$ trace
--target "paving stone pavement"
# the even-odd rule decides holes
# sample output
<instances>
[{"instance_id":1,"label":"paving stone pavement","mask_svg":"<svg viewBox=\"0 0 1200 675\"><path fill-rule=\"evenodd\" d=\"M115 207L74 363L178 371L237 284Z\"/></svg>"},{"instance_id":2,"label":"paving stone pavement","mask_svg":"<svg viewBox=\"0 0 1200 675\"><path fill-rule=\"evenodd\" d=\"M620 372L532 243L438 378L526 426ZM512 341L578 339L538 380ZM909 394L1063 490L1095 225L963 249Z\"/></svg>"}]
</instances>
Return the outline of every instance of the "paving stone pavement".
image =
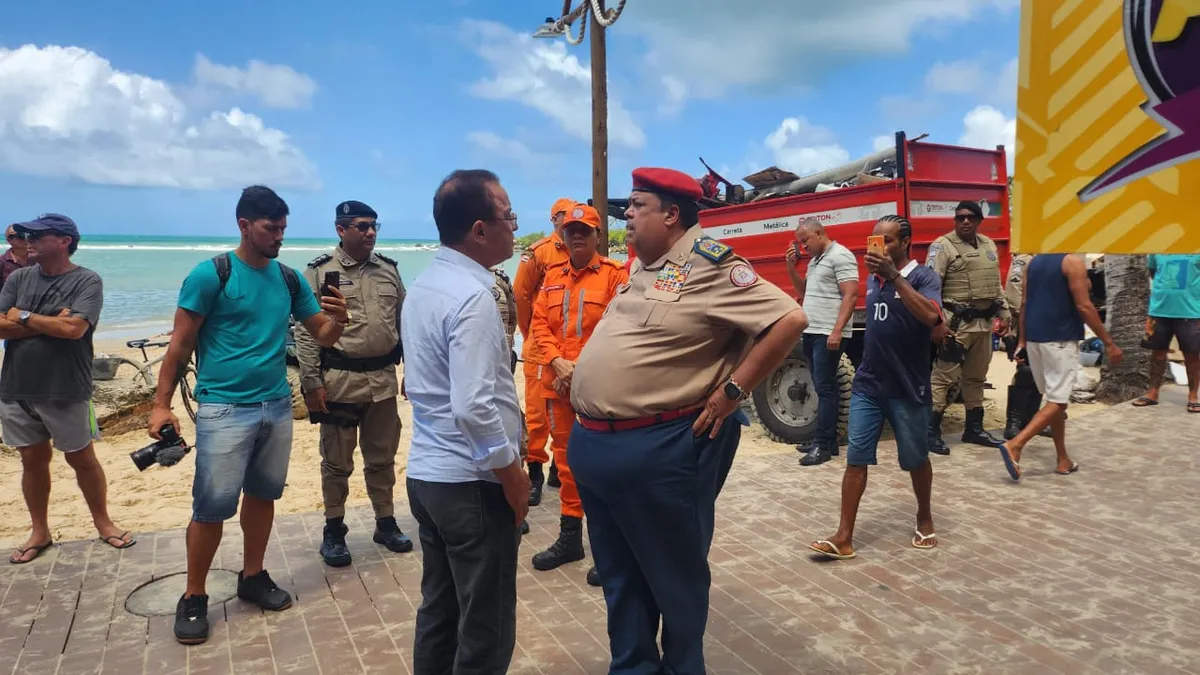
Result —
<instances>
[{"instance_id":1,"label":"paving stone pavement","mask_svg":"<svg viewBox=\"0 0 1200 675\"><path fill-rule=\"evenodd\" d=\"M782 446L778 455L739 458L718 505L718 526L712 553L713 585L706 651L710 672L725 675L812 673L893 673L1168 674L1200 672L1200 563L1197 559L1200 415L1187 415L1174 393L1156 408L1134 409L1127 405L1069 421L1068 440L1081 472L1066 477L1053 474L1053 447L1043 438L1028 446L1021 483L1009 481L996 451L956 445L950 457L935 457L934 512L940 547L924 552L909 547L915 508L908 479L894 465L894 453L882 448L880 467L872 471L857 530L857 560L817 563L807 552L807 542L829 536L836 527L842 460L819 467L799 468L796 453ZM183 530L140 534L138 545L121 552L95 541L64 543L29 565L0 567L0 673L318 673L410 673L414 611L419 602L420 554L394 555L371 543L371 513L360 508L348 514L353 567L325 569L316 552L323 522L319 513L280 517L268 553L267 568L297 599L292 610L269 615L235 600L211 608L212 638L202 646L186 648L173 641L170 617L142 618L124 611L124 600L141 583L184 570ZM587 561L549 572L533 572L528 559L552 541L557 525L557 498L547 489L547 499L531 513L532 532L521 548L517 646L511 674L606 673L607 642L602 594L584 583ZM214 567L238 570L240 534L231 522ZM412 519L400 519L405 531L415 535Z\"/></svg>"}]
</instances>

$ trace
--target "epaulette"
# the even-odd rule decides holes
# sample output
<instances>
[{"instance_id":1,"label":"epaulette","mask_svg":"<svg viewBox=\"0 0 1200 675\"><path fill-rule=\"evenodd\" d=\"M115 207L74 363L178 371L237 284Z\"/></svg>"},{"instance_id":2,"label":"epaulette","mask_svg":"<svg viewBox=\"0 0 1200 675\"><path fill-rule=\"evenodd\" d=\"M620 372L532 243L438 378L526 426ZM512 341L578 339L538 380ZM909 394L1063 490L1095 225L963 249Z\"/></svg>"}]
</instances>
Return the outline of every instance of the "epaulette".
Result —
<instances>
[{"instance_id":1,"label":"epaulette","mask_svg":"<svg viewBox=\"0 0 1200 675\"><path fill-rule=\"evenodd\" d=\"M398 268L398 262L394 259L379 253L373 254L379 259L389 264L394 267Z\"/></svg>"},{"instance_id":2,"label":"epaulette","mask_svg":"<svg viewBox=\"0 0 1200 675\"><path fill-rule=\"evenodd\" d=\"M507 283L510 283L510 280L507 274L500 268L495 268L493 271L497 277Z\"/></svg>"},{"instance_id":3,"label":"epaulette","mask_svg":"<svg viewBox=\"0 0 1200 675\"><path fill-rule=\"evenodd\" d=\"M694 242L693 251L717 265L722 262L732 254L733 250L730 246L724 244L709 237L701 237Z\"/></svg>"},{"instance_id":4,"label":"epaulette","mask_svg":"<svg viewBox=\"0 0 1200 675\"><path fill-rule=\"evenodd\" d=\"M553 236L547 236L530 245L528 250L532 251L553 240Z\"/></svg>"},{"instance_id":5,"label":"epaulette","mask_svg":"<svg viewBox=\"0 0 1200 675\"><path fill-rule=\"evenodd\" d=\"M333 259L332 254L323 254L310 261L307 265L309 268L316 269Z\"/></svg>"},{"instance_id":6,"label":"epaulette","mask_svg":"<svg viewBox=\"0 0 1200 675\"><path fill-rule=\"evenodd\" d=\"M624 269L624 263L607 257L601 257L600 264L606 264L615 268L620 269Z\"/></svg>"}]
</instances>

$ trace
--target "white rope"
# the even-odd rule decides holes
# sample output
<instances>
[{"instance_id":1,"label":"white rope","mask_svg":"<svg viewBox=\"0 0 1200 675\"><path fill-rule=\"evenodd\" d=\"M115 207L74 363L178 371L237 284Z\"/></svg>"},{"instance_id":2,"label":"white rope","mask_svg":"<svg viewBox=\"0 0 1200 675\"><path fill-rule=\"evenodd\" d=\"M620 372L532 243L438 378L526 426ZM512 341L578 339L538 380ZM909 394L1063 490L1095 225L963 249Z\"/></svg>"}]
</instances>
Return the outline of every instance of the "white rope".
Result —
<instances>
[{"instance_id":1,"label":"white rope","mask_svg":"<svg viewBox=\"0 0 1200 675\"><path fill-rule=\"evenodd\" d=\"M601 10L599 0L583 0L578 6L567 14L554 22L554 28L562 32L569 44L578 45L582 43L585 38L588 21L586 19L580 22L577 36L572 36L571 29L573 23L584 16L590 8L598 24L606 28L612 26L622 13L628 0L620 0L616 8Z\"/></svg>"}]
</instances>

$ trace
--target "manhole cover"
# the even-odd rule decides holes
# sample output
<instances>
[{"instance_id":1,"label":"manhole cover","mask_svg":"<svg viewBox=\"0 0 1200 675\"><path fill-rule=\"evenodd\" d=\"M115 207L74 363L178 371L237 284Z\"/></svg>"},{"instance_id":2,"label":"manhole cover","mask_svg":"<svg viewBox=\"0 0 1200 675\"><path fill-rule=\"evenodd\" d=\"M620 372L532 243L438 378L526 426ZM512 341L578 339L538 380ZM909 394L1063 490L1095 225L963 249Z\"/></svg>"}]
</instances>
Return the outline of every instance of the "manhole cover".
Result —
<instances>
[{"instance_id":1,"label":"manhole cover","mask_svg":"<svg viewBox=\"0 0 1200 675\"><path fill-rule=\"evenodd\" d=\"M140 586L129 595L125 603L125 609L134 614L145 617L156 616L171 616L175 614L177 604L186 587L186 571L155 579ZM211 569L207 577L206 586L210 607L228 601L236 595L237 583L237 572L221 569Z\"/></svg>"}]
</instances>

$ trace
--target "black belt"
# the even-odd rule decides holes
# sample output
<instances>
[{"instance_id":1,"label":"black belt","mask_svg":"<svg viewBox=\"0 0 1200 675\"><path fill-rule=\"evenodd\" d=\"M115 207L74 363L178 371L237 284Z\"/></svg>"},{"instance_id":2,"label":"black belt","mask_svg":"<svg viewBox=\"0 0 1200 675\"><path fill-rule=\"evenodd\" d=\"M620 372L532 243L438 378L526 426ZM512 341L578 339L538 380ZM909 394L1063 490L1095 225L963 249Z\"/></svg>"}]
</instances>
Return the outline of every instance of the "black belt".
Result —
<instances>
[{"instance_id":1,"label":"black belt","mask_svg":"<svg viewBox=\"0 0 1200 675\"><path fill-rule=\"evenodd\" d=\"M401 362L403 352L399 343L391 352L373 357L351 357L339 350L332 348L321 348L321 370L341 370L353 372L368 372L380 370L395 366Z\"/></svg>"}]
</instances>

